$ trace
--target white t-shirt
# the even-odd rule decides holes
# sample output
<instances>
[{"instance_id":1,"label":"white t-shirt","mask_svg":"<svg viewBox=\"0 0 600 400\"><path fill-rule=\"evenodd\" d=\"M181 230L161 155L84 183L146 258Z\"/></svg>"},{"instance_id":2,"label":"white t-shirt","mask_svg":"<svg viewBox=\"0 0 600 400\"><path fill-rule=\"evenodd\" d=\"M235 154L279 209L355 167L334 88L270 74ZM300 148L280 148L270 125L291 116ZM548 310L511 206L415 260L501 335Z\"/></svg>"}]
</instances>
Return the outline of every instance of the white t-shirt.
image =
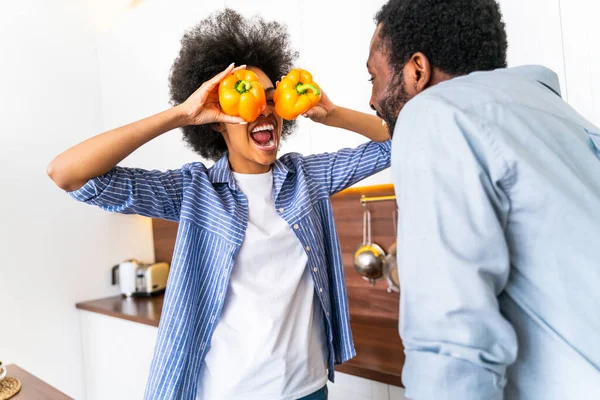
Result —
<instances>
[{"instance_id":1,"label":"white t-shirt","mask_svg":"<svg viewBox=\"0 0 600 400\"><path fill-rule=\"evenodd\" d=\"M308 258L300 242L292 230L275 210L272 171L265 174L233 174L236 181L249 203L249 221L244 240L233 267L223 309L206 356L199 381L197 400L244 399L293 400L310 394L325 386L327 379L327 349L322 308L316 295L312 278L307 267Z\"/></svg>"}]
</instances>

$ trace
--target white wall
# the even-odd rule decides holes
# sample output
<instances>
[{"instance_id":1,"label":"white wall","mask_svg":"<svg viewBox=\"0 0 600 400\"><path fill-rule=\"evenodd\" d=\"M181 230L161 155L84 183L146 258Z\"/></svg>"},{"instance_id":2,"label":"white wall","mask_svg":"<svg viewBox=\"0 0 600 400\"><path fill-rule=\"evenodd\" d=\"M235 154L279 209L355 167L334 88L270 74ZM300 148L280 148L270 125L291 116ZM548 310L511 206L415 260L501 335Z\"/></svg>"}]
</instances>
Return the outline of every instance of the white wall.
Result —
<instances>
[{"instance_id":1,"label":"white wall","mask_svg":"<svg viewBox=\"0 0 600 400\"><path fill-rule=\"evenodd\" d=\"M600 54L600 26L597 22L597 17L600 13L600 3L593 0L499 0L504 17L509 40L508 62L510 66L530 64L542 64L554 70L559 76L563 98L585 117L597 125L600 125Z\"/></svg>"},{"instance_id":2,"label":"white wall","mask_svg":"<svg viewBox=\"0 0 600 400\"><path fill-rule=\"evenodd\" d=\"M593 0L561 0L560 5L561 9L562 31L564 47L566 81L569 95L569 102L584 116L600 127L600 24L598 24L598 16L600 12L600 3Z\"/></svg>"},{"instance_id":3,"label":"white wall","mask_svg":"<svg viewBox=\"0 0 600 400\"><path fill-rule=\"evenodd\" d=\"M498 0L505 21L509 44L508 51L508 62L509 66L533 64L540 64L549 67L558 74L563 91L565 95L565 75L561 26L560 7L559 0Z\"/></svg>"},{"instance_id":4,"label":"white wall","mask_svg":"<svg viewBox=\"0 0 600 400\"><path fill-rule=\"evenodd\" d=\"M102 127L102 114L97 62L93 32L89 28L86 11L78 0L21 0L0 2L0 206L2 213L0 224L0 358L7 363L16 363L73 397L83 399L83 386L80 335L75 303L116 293L110 286L109 271L111 265L128 257L152 258L151 237L148 222L142 218L110 215L86 206L77 204L53 185L44 172L51 158L67 147L100 131Z\"/></svg>"}]
</instances>

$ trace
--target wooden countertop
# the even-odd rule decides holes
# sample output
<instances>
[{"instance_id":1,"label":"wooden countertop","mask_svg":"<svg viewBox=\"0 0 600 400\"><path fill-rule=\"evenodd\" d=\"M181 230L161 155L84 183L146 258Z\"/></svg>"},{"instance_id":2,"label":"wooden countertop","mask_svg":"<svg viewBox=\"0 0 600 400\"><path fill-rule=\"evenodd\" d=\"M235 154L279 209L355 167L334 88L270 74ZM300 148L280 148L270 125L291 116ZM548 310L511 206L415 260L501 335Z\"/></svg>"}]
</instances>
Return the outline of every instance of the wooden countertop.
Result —
<instances>
[{"instance_id":1,"label":"wooden countertop","mask_svg":"<svg viewBox=\"0 0 600 400\"><path fill-rule=\"evenodd\" d=\"M73 399L21 368L14 364L12 364L7 366L8 376L18 378L22 383L22 387L19 393L10 399L12 400L32 400L36 399L53 400L73 400Z\"/></svg>"},{"instance_id":2,"label":"wooden countertop","mask_svg":"<svg viewBox=\"0 0 600 400\"><path fill-rule=\"evenodd\" d=\"M344 364L336 366L337 371L401 387L401 370L404 363L404 354L402 345L398 335L397 322L387 319L362 316L351 316L351 326L355 342L357 356ZM146 298L127 298L119 296L79 303L75 306L80 309L158 327L164 298L164 294L156 297Z\"/></svg>"},{"instance_id":3,"label":"wooden countertop","mask_svg":"<svg viewBox=\"0 0 600 400\"><path fill-rule=\"evenodd\" d=\"M91 301L79 303L75 304L77 309L85 310L144 324L158 327L164 299L164 295L150 297L134 297L128 298L124 296L117 296Z\"/></svg>"}]
</instances>

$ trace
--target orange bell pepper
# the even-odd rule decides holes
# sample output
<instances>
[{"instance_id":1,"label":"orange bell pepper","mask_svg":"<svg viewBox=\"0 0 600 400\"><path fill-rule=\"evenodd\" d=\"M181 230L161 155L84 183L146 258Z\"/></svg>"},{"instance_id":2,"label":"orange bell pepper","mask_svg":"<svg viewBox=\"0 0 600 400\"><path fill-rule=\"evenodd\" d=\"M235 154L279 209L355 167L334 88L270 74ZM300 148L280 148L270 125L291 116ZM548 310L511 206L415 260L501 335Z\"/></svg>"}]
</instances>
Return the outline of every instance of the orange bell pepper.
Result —
<instances>
[{"instance_id":1,"label":"orange bell pepper","mask_svg":"<svg viewBox=\"0 0 600 400\"><path fill-rule=\"evenodd\" d=\"M287 76L280 81L275 91L273 99L275 103L275 112L283 118L287 120L293 120L320 102L321 92L319 87L312 79L312 75L308 71L297 68L289 72Z\"/></svg>"},{"instance_id":2,"label":"orange bell pepper","mask_svg":"<svg viewBox=\"0 0 600 400\"><path fill-rule=\"evenodd\" d=\"M223 112L231 116L238 116L249 122L253 122L262 113L266 106L266 98L264 89L260 83L256 74L249 70L243 69L235 72L220 82L218 90L220 106Z\"/></svg>"}]
</instances>

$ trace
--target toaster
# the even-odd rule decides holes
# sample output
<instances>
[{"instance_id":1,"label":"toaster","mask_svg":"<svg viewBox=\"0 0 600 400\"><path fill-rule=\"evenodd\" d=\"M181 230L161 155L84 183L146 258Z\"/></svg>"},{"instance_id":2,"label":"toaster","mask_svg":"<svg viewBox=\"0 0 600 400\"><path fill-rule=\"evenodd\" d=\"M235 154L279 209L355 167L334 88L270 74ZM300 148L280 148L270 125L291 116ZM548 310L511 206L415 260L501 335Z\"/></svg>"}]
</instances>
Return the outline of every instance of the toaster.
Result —
<instances>
[{"instance_id":1,"label":"toaster","mask_svg":"<svg viewBox=\"0 0 600 400\"><path fill-rule=\"evenodd\" d=\"M135 296L151 296L164 293L167 282L169 270L169 263L164 263L146 264L138 266L136 273L136 289Z\"/></svg>"}]
</instances>

